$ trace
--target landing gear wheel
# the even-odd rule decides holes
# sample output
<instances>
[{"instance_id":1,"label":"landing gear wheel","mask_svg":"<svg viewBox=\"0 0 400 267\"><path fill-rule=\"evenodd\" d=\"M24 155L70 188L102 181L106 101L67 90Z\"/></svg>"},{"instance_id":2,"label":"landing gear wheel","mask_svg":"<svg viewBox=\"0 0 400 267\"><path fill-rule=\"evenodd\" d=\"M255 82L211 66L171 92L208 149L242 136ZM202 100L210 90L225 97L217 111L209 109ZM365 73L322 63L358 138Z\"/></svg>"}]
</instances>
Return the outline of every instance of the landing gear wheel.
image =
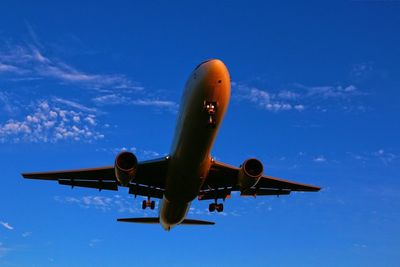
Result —
<instances>
[{"instance_id":1,"label":"landing gear wheel","mask_svg":"<svg viewBox=\"0 0 400 267\"><path fill-rule=\"evenodd\" d=\"M143 210L147 208L147 204L146 200L143 200L142 204L142 208Z\"/></svg>"},{"instance_id":2,"label":"landing gear wheel","mask_svg":"<svg viewBox=\"0 0 400 267\"><path fill-rule=\"evenodd\" d=\"M221 204L217 204L216 207L217 212L222 212L224 208L222 202Z\"/></svg>"},{"instance_id":3,"label":"landing gear wheel","mask_svg":"<svg viewBox=\"0 0 400 267\"><path fill-rule=\"evenodd\" d=\"M150 206L151 210L154 210L155 206L155 201L151 201Z\"/></svg>"},{"instance_id":4,"label":"landing gear wheel","mask_svg":"<svg viewBox=\"0 0 400 267\"><path fill-rule=\"evenodd\" d=\"M216 208L216 204L215 203L211 203L210 205L209 203L209 212L214 212Z\"/></svg>"}]
</instances>

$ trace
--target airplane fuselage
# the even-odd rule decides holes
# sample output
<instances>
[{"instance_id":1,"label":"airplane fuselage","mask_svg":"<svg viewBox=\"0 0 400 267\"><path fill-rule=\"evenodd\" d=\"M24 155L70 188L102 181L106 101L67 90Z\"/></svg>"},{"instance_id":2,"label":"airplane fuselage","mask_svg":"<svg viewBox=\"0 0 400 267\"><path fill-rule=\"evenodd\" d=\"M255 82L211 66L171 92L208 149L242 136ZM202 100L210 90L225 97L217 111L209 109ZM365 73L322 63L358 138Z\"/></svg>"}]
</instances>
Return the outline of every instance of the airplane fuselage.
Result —
<instances>
[{"instance_id":1,"label":"airplane fuselage","mask_svg":"<svg viewBox=\"0 0 400 267\"><path fill-rule=\"evenodd\" d=\"M165 194L160 206L160 222L164 229L168 230L183 221L190 207L191 201L195 199L209 171L212 161L210 154L216 135L220 126L229 103L230 95L230 79L228 71L223 62L219 60L208 60L199 65L191 74L186 84L181 103L174 139L172 146L169 160Z\"/></svg>"}]
</instances>

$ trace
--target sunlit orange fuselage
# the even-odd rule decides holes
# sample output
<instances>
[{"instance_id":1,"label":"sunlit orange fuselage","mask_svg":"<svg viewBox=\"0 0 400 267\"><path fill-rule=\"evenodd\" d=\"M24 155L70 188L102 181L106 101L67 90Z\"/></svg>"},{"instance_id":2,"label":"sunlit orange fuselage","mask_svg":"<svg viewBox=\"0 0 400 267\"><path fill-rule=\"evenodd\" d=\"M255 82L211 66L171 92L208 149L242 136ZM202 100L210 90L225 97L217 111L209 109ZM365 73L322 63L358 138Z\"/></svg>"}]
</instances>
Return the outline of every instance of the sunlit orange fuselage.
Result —
<instances>
[{"instance_id":1,"label":"sunlit orange fuselage","mask_svg":"<svg viewBox=\"0 0 400 267\"><path fill-rule=\"evenodd\" d=\"M213 59L201 63L191 74L186 84L181 103L174 139L171 150L168 167L168 172L164 197L160 205L160 222L164 229L168 230L183 221L189 209L192 200L197 197L204 180L207 175L210 168L212 159L210 153L217 133L222 121L228 105L230 97L230 80L229 73L225 65L221 60ZM207 103L216 103L214 114L210 122L210 113L207 109Z\"/></svg>"}]
</instances>

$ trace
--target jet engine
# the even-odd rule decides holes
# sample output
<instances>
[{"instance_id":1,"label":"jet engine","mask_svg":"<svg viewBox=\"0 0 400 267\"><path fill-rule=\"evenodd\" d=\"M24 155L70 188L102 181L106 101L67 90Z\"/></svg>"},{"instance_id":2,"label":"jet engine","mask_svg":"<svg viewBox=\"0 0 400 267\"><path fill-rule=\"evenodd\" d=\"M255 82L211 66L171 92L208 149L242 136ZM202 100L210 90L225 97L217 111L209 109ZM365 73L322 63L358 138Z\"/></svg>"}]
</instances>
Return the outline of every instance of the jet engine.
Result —
<instances>
[{"instance_id":1,"label":"jet engine","mask_svg":"<svg viewBox=\"0 0 400 267\"><path fill-rule=\"evenodd\" d=\"M252 159L247 159L241 166L238 176L238 184L241 192L245 192L246 191L257 184L263 173L263 164L258 160L254 158L250 158Z\"/></svg>"},{"instance_id":2,"label":"jet engine","mask_svg":"<svg viewBox=\"0 0 400 267\"><path fill-rule=\"evenodd\" d=\"M115 164L114 167L115 171L115 175L117 179L121 185L126 186L134 179L137 169L138 162L136 157L133 153L125 151L118 154L115 160Z\"/></svg>"}]
</instances>

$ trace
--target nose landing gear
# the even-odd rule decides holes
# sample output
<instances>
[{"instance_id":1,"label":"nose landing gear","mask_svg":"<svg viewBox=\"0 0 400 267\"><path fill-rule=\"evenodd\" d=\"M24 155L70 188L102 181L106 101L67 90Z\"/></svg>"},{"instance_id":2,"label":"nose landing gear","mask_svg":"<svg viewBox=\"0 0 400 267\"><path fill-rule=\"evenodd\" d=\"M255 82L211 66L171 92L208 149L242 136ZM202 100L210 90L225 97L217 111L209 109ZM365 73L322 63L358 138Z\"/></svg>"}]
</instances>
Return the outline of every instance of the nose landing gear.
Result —
<instances>
[{"instance_id":1,"label":"nose landing gear","mask_svg":"<svg viewBox=\"0 0 400 267\"><path fill-rule=\"evenodd\" d=\"M217 102L213 101L205 101L204 104L204 108L207 113L208 118L207 123L208 126L212 128L215 128L216 124L216 118Z\"/></svg>"}]
</instances>

